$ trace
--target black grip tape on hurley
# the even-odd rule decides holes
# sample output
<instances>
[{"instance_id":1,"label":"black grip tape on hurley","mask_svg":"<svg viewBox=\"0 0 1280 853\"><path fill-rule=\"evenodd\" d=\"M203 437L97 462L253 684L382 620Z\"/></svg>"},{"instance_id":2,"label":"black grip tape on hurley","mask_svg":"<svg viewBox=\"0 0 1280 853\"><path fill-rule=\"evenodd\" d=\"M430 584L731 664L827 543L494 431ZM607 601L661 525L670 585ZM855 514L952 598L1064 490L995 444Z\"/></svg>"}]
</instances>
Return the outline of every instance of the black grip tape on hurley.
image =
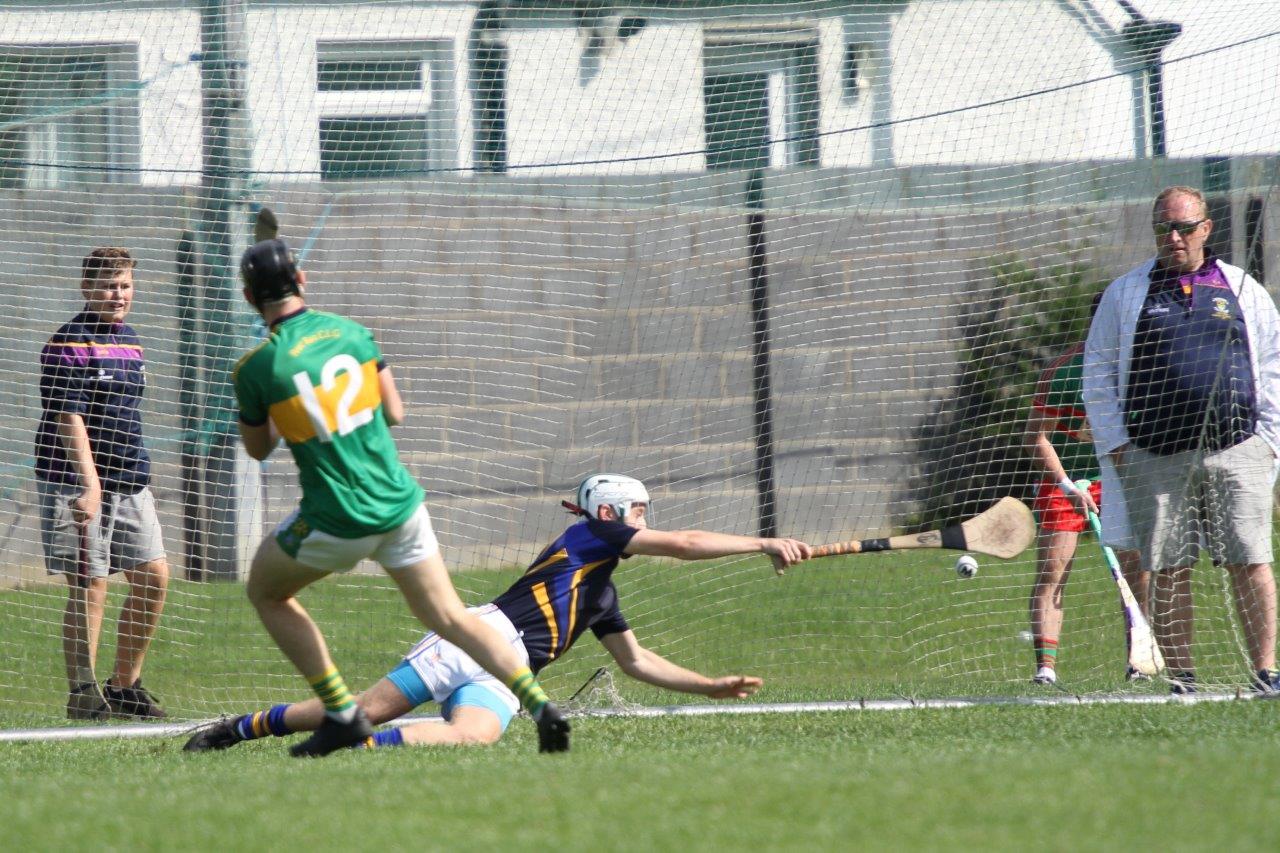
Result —
<instances>
[{"instance_id":1,"label":"black grip tape on hurley","mask_svg":"<svg viewBox=\"0 0 1280 853\"><path fill-rule=\"evenodd\" d=\"M887 538L874 538L876 539L861 540L859 544L861 552L870 552L890 550L891 547Z\"/></svg>"},{"instance_id":2,"label":"black grip tape on hurley","mask_svg":"<svg viewBox=\"0 0 1280 853\"><path fill-rule=\"evenodd\" d=\"M940 530L941 536L942 547L948 549L963 550L967 550L966 538L963 528L959 525L953 525Z\"/></svg>"}]
</instances>

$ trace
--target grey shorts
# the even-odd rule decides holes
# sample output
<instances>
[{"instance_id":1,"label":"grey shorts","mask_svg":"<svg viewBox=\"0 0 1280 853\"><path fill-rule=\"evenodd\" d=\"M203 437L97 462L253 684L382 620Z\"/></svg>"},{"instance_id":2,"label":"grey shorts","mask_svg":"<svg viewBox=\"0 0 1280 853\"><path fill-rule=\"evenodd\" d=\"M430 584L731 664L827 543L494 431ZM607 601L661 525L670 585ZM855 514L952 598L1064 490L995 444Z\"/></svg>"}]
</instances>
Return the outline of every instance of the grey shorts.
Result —
<instances>
[{"instance_id":1,"label":"grey shorts","mask_svg":"<svg viewBox=\"0 0 1280 853\"><path fill-rule=\"evenodd\" d=\"M1275 456L1268 444L1256 435L1231 448L1211 453L1191 451L1161 457L1131 446L1120 471L1133 532L1146 569L1158 570L1194 565L1203 543L1216 563L1230 565L1269 563L1273 560L1271 538Z\"/></svg>"},{"instance_id":2,"label":"grey shorts","mask_svg":"<svg viewBox=\"0 0 1280 853\"><path fill-rule=\"evenodd\" d=\"M119 571L132 569L141 564L166 557L152 493L146 488L132 494L103 493L101 512L84 528L74 522L69 503L80 494L79 488L39 481L42 541L48 574L86 575L97 578Z\"/></svg>"}]
</instances>

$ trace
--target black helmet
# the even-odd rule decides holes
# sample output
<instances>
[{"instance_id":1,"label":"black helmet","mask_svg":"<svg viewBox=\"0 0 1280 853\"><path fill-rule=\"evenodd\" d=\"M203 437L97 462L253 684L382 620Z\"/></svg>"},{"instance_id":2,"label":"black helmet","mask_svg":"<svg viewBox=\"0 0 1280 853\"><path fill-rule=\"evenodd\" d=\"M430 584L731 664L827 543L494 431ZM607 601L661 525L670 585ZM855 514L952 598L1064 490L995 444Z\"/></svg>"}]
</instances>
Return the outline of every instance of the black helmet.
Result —
<instances>
[{"instance_id":1,"label":"black helmet","mask_svg":"<svg viewBox=\"0 0 1280 853\"><path fill-rule=\"evenodd\" d=\"M240 267L241 276L253 295L255 303L271 302L300 294L298 283L298 271L292 252L282 240L272 239L257 243L245 251L242 257Z\"/></svg>"}]
</instances>

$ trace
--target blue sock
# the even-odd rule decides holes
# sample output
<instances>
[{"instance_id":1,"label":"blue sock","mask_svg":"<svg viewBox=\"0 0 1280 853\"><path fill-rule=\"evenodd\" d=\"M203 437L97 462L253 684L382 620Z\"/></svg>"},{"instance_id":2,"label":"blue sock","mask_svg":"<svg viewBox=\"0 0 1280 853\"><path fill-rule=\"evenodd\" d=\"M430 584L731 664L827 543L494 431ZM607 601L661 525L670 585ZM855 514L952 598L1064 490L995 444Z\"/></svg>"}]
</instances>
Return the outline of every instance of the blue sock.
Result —
<instances>
[{"instance_id":1,"label":"blue sock","mask_svg":"<svg viewBox=\"0 0 1280 853\"><path fill-rule=\"evenodd\" d=\"M284 716L289 704L279 704L266 711L241 716L235 723L236 729L242 739L249 740L271 735L279 737L294 733L285 722Z\"/></svg>"},{"instance_id":2,"label":"blue sock","mask_svg":"<svg viewBox=\"0 0 1280 853\"><path fill-rule=\"evenodd\" d=\"M376 732L371 739L370 747L397 747L404 746L403 736L400 728L394 728Z\"/></svg>"}]
</instances>

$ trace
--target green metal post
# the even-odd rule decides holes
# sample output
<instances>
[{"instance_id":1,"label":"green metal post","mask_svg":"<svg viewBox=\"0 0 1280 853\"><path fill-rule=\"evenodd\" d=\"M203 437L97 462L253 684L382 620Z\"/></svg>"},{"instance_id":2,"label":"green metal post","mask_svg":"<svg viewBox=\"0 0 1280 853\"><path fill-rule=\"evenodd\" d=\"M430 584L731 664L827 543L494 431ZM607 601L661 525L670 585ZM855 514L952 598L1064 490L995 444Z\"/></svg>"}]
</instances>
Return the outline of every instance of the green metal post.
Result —
<instances>
[{"instance_id":1,"label":"green metal post","mask_svg":"<svg viewBox=\"0 0 1280 853\"><path fill-rule=\"evenodd\" d=\"M239 528L239 487L236 474L237 445L236 408L231 381L231 369L248 342L248 321L241 309L236 269L237 253L245 241L244 193L250 162L244 81L247 0L205 0L201 3L202 135L203 151L201 197L197 218L197 236L204 266L204 386L206 390L203 431L205 458L203 492L208 520L203 569L207 578L232 579L238 576L238 547L243 533Z\"/></svg>"}]
</instances>

